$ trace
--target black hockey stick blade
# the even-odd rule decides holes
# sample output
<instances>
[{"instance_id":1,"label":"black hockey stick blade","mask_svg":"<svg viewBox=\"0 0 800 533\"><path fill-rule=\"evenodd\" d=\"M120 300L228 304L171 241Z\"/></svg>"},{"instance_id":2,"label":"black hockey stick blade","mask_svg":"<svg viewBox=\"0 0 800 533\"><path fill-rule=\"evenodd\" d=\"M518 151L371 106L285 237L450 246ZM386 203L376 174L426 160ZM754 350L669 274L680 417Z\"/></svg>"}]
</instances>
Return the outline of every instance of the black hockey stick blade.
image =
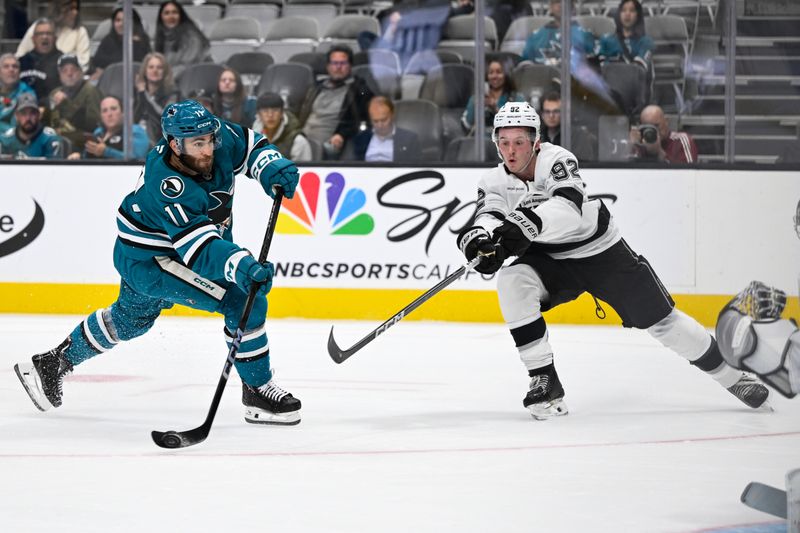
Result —
<instances>
[{"instance_id":1,"label":"black hockey stick blade","mask_svg":"<svg viewBox=\"0 0 800 533\"><path fill-rule=\"evenodd\" d=\"M172 430L164 432L152 431L151 436L155 444L161 448L174 449L188 447L202 442L208 437L232 367L248 320L251 313L259 286L254 284L250 290L231 346L227 357L205 421L199 427L184 431L176 431ZM278 189L275 196L261 250L258 259L259 264L266 262L283 197L282 189Z\"/></svg>"},{"instance_id":2,"label":"black hockey stick blade","mask_svg":"<svg viewBox=\"0 0 800 533\"><path fill-rule=\"evenodd\" d=\"M787 519L787 495L785 491L774 487L757 482L750 482L745 488L741 496L741 502L750 507L757 510L783 519Z\"/></svg>"},{"instance_id":3,"label":"black hockey stick blade","mask_svg":"<svg viewBox=\"0 0 800 533\"><path fill-rule=\"evenodd\" d=\"M337 344L334 338L334 327L332 326L329 336L327 346L329 355L338 365L358 351L361 347L355 346L347 350L342 350Z\"/></svg>"},{"instance_id":4,"label":"black hockey stick blade","mask_svg":"<svg viewBox=\"0 0 800 533\"><path fill-rule=\"evenodd\" d=\"M333 335L333 326L330 332L327 346L329 355L335 363L340 364L364 347L380 335L386 331L443 289L458 279L468 271L472 270L480 261L482 257L478 256L467 264L462 266L430 289L418 297L412 302L365 336L352 346L346 349L341 349L336 342Z\"/></svg>"},{"instance_id":5,"label":"black hockey stick blade","mask_svg":"<svg viewBox=\"0 0 800 533\"><path fill-rule=\"evenodd\" d=\"M182 432L170 431L165 432L153 431L150 433L155 444L162 448L171 449L188 447L202 442L207 438L211 427L204 424L200 427Z\"/></svg>"}]
</instances>

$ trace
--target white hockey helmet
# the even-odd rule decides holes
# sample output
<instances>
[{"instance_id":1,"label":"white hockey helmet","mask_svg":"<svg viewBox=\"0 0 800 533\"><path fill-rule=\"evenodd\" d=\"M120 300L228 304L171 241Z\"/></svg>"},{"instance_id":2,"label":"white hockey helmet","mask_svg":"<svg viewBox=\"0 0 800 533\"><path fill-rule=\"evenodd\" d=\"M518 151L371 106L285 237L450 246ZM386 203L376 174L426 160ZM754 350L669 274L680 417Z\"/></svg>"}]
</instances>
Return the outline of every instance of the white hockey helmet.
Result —
<instances>
[{"instance_id":1,"label":"white hockey helmet","mask_svg":"<svg viewBox=\"0 0 800 533\"><path fill-rule=\"evenodd\" d=\"M534 143L540 139L541 120L535 109L528 102L510 102L503 105L503 107L495 114L492 133L492 140L496 145L498 141L498 129L505 127L528 127L533 129L533 136L532 140Z\"/></svg>"}]
</instances>

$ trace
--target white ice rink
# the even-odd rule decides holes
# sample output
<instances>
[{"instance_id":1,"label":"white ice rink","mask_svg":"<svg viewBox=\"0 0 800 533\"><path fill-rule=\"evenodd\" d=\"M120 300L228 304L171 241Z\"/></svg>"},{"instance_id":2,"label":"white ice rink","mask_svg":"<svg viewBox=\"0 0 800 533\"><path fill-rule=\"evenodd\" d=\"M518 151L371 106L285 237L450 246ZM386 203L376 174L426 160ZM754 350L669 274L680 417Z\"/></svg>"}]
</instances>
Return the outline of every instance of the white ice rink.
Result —
<instances>
[{"instance_id":1,"label":"white ice rink","mask_svg":"<svg viewBox=\"0 0 800 533\"><path fill-rule=\"evenodd\" d=\"M780 531L780 521L740 504L739 493L752 479L783 488L785 472L800 465L800 398L790 401L772 394L773 413L750 411L713 381L642 332L613 327L551 327L551 338L571 415L538 423L521 407L528 380L504 325L402 322L340 366L332 362L325 349L330 322L290 320L267 321L278 382L303 401L302 423L294 427L255 426L243 422L239 378L232 375L209 439L195 447L174 451L158 449L150 440L150 430L188 430L203 422L225 358L221 319L161 318L148 334L78 367L65 384L64 406L48 413L37 412L14 375L12 364L57 345L82 317L0 316L0 532L276 532L633 532ZM348 347L378 324L373 322L335 322L338 344Z\"/></svg>"}]
</instances>

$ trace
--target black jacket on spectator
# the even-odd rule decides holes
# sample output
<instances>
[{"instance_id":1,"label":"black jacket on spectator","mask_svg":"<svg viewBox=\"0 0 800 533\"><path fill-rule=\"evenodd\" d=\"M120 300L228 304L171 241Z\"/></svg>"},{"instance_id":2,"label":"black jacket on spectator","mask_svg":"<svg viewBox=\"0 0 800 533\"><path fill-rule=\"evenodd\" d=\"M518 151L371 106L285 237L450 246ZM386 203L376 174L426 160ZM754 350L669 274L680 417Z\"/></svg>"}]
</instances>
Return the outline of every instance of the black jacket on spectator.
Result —
<instances>
[{"instance_id":1,"label":"black jacket on spectator","mask_svg":"<svg viewBox=\"0 0 800 533\"><path fill-rule=\"evenodd\" d=\"M349 87L344 99L339 115L339 122L334 132L340 135L346 140L350 139L358 132L361 122L368 122L368 104L374 94L365 81L359 77L354 76L344 83L349 83ZM320 81L309 90L303 103L298 117L301 124L305 125L306 121L311 113L313 104L322 87L329 80L325 79Z\"/></svg>"},{"instance_id":2,"label":"black jacket on spectator","mask_svg":"<svg viewBox=\"0 0 800 533\"><path fill-rule=\"evenodd\" d=\"M35 90L38 100L41 102L49 96L50 92L61 85L57 64L58 60L63 53L54 47L50 54L42 55L33 50L19 58L20 66L20 79L29 85Z\"/></svg>"},{"instance_id":3,"label":"black jacket on spectator","mask_svg":"<svg viewBox=\"0 0 800 533\"><path fill-rule=\"evenodd\" d=\"M419 141L417 134L409 130L396 127L393 137L393 162L410 162L417 161L421 152ZM373 136L373 130L370 128L358 133L353 139L354 159L358 161L365 161L367 149Z\"/></svg>"},{"instance_id":4,"label":"black jacket on spectator","mask_svg":"<svg viewBox=\"0 0 800 533\"><path fill-rule=\"evenodd\" d=\"M102 39L91 61L92 70L99 68L106 69L108 65L122 61L123 52L122 43L122 36L117 33L113 28L113 21L117 13L122 8L116 8L111 16L112 24L111 31ZM149 37L145 31L138 14L134 9L133 14L134 21L133 40L133 60L139 62L143 59L145 55L151 51L150 42Z\"/></svg>"}]
</instances>

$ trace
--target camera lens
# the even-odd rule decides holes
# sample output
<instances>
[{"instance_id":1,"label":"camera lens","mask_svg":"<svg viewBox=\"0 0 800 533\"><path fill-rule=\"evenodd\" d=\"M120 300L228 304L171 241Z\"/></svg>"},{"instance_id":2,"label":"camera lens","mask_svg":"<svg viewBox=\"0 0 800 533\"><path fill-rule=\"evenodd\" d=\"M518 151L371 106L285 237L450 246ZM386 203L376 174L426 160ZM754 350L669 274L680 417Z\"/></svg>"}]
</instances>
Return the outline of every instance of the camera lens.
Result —
<instances>
[{"instance_id":1,"label":"camera lens","mask_svg":"<svg viewBox=\"0 0 800 533\"><path fill-rule=\"evenodd\" d=\"M640 127L640 130L643 142L650 144L657 142L658 138L658 132L655 126L649 125L644 125Z\"/></svg>"}]
</instances>

